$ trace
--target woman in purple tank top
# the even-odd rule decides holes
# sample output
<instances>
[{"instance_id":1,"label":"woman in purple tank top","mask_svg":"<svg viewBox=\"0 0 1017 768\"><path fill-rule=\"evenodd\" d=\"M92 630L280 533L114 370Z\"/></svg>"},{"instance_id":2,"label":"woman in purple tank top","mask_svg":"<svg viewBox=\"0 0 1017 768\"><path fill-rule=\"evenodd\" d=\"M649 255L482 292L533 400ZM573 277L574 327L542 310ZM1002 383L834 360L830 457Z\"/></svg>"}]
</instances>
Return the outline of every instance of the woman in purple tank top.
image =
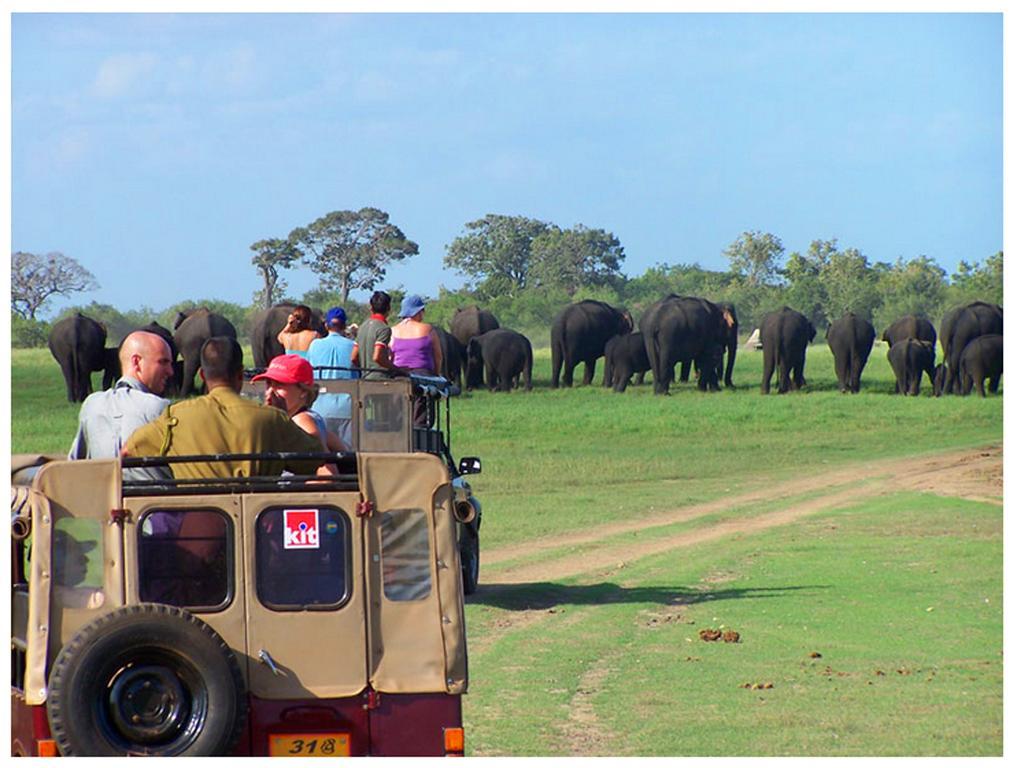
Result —
<instances>
[{"instance_id":1,"label":"woman in purple tank top","mask_svg":"<svg viewBox=\"0 0 1017 768\"><path fill-rule=\"evenodd\" d=\"M401 321L392 327L390 344L394 364L411 372L435 376L442 365L441 350L438 337L431 325L422 321L425 304L419 296L410 294L404 298L400 312ZM433 416L428 407L428 398L418 398L414 405L414 423L418 426L430 426L433 422Z\"/></svg>"}]
</instances>

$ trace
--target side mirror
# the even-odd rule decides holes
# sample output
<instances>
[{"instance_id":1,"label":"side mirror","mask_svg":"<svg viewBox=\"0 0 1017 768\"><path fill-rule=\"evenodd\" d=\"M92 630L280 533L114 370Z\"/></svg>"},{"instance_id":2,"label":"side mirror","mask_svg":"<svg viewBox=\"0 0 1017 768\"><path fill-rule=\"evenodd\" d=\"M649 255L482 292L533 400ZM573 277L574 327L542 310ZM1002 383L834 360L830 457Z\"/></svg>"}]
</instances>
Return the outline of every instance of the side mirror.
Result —
<instances>
[{"instance_id":1,"label":"side mirror","mask_svg":"<svg viewBox=\"0 0 1017 768\"><path fill-rule=\"evenodd\" d=\"M459 463L458 469L459 475L476 474L481 473L481 461L479 457L462 457Z\"/></svg>"}]
</instances>

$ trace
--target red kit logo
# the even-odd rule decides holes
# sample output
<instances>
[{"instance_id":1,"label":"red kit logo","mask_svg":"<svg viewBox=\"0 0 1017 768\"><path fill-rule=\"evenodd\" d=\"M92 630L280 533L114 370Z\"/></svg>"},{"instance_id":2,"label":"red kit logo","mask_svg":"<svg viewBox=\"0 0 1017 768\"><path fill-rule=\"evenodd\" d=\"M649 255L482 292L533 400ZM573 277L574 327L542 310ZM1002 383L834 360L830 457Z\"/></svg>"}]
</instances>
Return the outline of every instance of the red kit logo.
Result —
<instances>
[{"instance_id":1,"label":"red kit logo","mask_svg":"<svg viewBox=\"0 0 1017 768\"><path fill-rule=\"evenodd\" d=\"M319 535L318 509L303 509L301 510L284 510L284 549L318 549L320 540Z\"/></svg>"}]
</instances>

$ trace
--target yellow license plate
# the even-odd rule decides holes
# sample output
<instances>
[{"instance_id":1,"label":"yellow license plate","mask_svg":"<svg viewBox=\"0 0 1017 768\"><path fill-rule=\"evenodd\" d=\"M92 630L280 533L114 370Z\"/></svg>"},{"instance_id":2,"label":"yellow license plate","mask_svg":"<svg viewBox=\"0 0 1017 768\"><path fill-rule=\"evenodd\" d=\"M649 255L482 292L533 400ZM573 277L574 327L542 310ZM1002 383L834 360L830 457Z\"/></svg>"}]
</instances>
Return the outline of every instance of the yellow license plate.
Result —
<instances>
[{"instance_id":1,"label":"yellow license plate","mask_svg":"<svg viewBox=\"0 0 1017 768\"><path fill-rule=\"evenodd\" d=\"M269 739L269 756L314 757L350 756L349 733L291 733L289 734L270 734Z\"/></svg>"}]
</instances>

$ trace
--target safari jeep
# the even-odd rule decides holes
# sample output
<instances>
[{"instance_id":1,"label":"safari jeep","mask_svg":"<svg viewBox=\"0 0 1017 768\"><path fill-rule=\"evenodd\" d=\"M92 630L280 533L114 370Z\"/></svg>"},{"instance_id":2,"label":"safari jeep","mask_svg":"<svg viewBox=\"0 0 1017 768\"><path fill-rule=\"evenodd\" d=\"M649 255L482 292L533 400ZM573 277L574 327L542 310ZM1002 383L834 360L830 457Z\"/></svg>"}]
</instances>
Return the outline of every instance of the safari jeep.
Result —
<instances>
[{"instance_id":1,"label":"safari jeep","mask_svg":"<svg viewBox=\"0 0 1017 768\"><path fill-rule=\"evenodd\" d=\"M220 461L224 456L75 461L15 455L12 465L12 753L16 755L252 755L256 756L463 755L461 697L468 689L460 531L475 521L476 509L457 474L479 470L479 459L466 459L454 470L440 429L414 437L408 416L413 383L395 379L383 381L340 381L354 399L354 452L305 456L335 461L340 475L325 479L311 475L184 480L145 475L146 468L187 460Z\"/></svg>"}]
</instances>

